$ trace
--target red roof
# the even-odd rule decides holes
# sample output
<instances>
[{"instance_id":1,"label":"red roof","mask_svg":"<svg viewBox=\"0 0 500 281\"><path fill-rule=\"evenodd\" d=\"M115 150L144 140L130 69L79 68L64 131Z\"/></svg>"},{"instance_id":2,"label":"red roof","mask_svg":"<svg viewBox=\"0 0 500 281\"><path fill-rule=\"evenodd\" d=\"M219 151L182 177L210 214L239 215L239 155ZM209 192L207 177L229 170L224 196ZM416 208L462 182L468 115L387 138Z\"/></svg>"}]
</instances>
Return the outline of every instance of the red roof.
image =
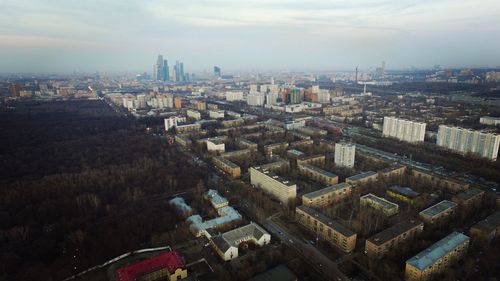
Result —
<instances>
[{"instance_id":1,"label":"red roof","mask_svg":"<svg viewBox=\"0 0 500 281\"><path fill-rule=\"evenodd\" d=\"M116 270L117 278L118 281L133 281L137 278L145 274L167 268L169 273L172 274L179 268L185 269L185 263L180 256L176 251L171 251L151 258L147 260L145 260L120 268Z\"/></svg>"}]
</instances>

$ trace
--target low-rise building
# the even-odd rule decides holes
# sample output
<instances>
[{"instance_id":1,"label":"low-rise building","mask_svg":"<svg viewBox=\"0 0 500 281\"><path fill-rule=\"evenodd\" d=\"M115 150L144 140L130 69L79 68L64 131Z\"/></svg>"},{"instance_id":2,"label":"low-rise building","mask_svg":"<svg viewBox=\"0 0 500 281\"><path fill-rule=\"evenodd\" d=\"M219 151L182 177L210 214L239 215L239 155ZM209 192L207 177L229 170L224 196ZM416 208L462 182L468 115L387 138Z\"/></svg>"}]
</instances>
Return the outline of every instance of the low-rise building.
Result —
<instances>
[{"instance_id":1,"label":"low-rise building","mask_svg":"<svg viewBox=\"0 0 500 281\"><path fill-rule=\"evenodd\" d=\"M302 156L297 159L297 165L303 164L308 163L306 164L319 165L324 165L326 157L324 156L326 155L319 154L318 155Z\"/></svg>"},{"instance_id":2,"label":"low-rise building","mask_svg":"<svg viewBox=\"0 0 500 281\"><path fill-rule=\"evenodd\" d=\"M334 203L334 202L338 202L344 200L352 195L352 186L344 182L337 184L315 191L302 195L302 204L306 206L314 208L318 208L330 205Z\"/></svg>"},{"instance_id":3,"label":"low-rise building","mask_svg":"<svg viewBox=\"0 0 500 281\"><path fill-rule=\"evenodd\" d=\"M398 185L396 185L389 187L386 191L386 193L390 196L406 203L412 204L415 203L420 196L420 193L417 192L408 187L402 187Z\"/></svg>"},{"instance_id":4,"label":"low-rise building","mask_svg":"<svg viewBox=\"0 0 500 281\"><path fill-rule=\"evenodd\" d=\"M154 280L165 280L174 281L187 278L188 274L186 266L184 261L177 251L170 251L159 255L154 256L148 259L142 260L120 268L116 270L116 281Z\"/></svg>"},{"instance_id":5,"label":"low-rise building","mask_svg":"<svg viewBox=\"0 0 500 281\"><path fill-rule=\"evenodd\" d=\"M500 211L496 211L496 212L474 225L470 230L470 234L475 238L486 239L484 240L490 241L499 237L500 237Z\"/></svg>"},{"instance_id":6,"label":"low-rise building","mask_svg":"<svg viewBox=\"0 0 500 281\"><path fill-rule=\"evenodd\" d=\"M484 191L476 188L471 188L469 189L464 191L452 197L452 201L458 204L462 204L466 207L472 207L479 206L485 193Z\"/></svg>"},{"instance_id":7,"label":"low-rise building","mask_svg":"<svg viewBox=\"0 0 500 281\"><path fill-rule=\"evenodd\" d=\"M365 245L365 253L370 257L375 258L379 258L383 257L386 253L397 248L400 244L411 241L419 234L423 231L424 225L421 221L410 219L399 223L392 226L378 233L366 240Z\"/></svg>"},{"instance_id":8,"label":"low-rise building","mask_svg":"<svg viewBox=\"0 0 500 281\"><path fill-rule=\"evenodd\" d=\"M275 174L269 170L261 167L251 167L249 170L251 184L259 188L260 188L274 196L284 204L288 204L290 200L295 200L297 187L296 184L279 176Z\"/></svg>"},{"instance_id":9,"label":"low-rise building","mask_svg":"<svg viewBox=\"0 0 500 281\"><path fill-rule=\"evenodd\" d=\"M398 179L402 178L405 173L406 173L407 167L403 165L397 165L379 170L378 173L380 178L389 179L394 178Z\"/></svg>"},{"instance_id":10,"label":"low-rise building","mask_svg":"<svg viewBox=\"0 0 500 281\"><path fill-rule=\"evenodd\" d=\"M189 108L186 112L187 117L192 118L196 120L201 120L201 113L195 110L191 110Z\"/></svg>"},{"instance_id":11,"label":"low-rise building","mask_svg":"<svg viewBox=\"0 0 500 281\"><path fill-rule=\"evenodd\" d=\"M176 133L181 133L196 132L201 130L201 124L187 124L183 125L178 125L175 127Z\"/></svg>"},{"instance_id":12,"label":"low-rise building","mask_svg":"<svg viewBox=\"0 0 500 281\"><path fill-rule=\"evenodd\" d=\"M346 178L345 182L355 186L361 186L366 184L370 182L374 182L378 180L378 173L377 173L373 171L367 171L369 172L364 172L360 174L356 175Z\"/></svg>"},{"instance_id":13,"label":"low-rise building","mask_svg":"<svg viewBox=\"0 0 500 281\"><path fill-rule=\"evenodd\" d=\"M317 237L323 239L347 253L353 251L355 247L357 234L339 223L312 208L303 205L296 207L296 220L306 228L317 235Z\"/></svg>"},{"instance_id":14,"label":"low-rise building","mask_svg":"<svg viewBox=\"0 0 500 281\"><path fill-rule=\"evenodd\" d=\"M254 151L251 149L240 149L242 150L238 150L222 153L221 156L227 159L228 158L237 157L246 156L244 155L249 155Z\"/></svg>"},{"instance_id":15,"label":"low-rise building","mask_svg":"<svg viewBox=\"0 0 500 281\"><path fill-rule=\"evenodd\" d=\"M225 145L224 141L218 138L211 138L206 140L206 147L208 152L212 151L219 152L223 153L225 150Z\"/></svg>"},{"instance_id":16,"label":"low-rise building","mask_svg":"<svg viewBox=\"0 0 500 281\"><path fill-rule=\"evenodd\" d=\"M451 201L444 200L424 210L419 213L420 218L427 224L432 224L441 223L455 213L456 208L457 204Z\"/></svg>"},{"instance_id":17,"label":"low-rise building","mask_svg":"<svg viewBox=\"0 0 500 281\"><path fill-rule=\"evenodd\" d=\"M238 140L238 144L246 148L251 149L255 149L255 151L258 147L258 144L243 138L239 138Z\"/></svg>"},{"instance_id":18,"label":"low-rise building","mask_svg":"<svg viewBox=\"0 0 500 281\"><path fill-rule=\"evenodd\" d=\"M469 184L459 180L434 173L430 171L426 171L414 168L411 171L412 177L419 181L426 181L430 183L433 187L438 188L443 188L453 192L459 192L467 189L471 186Z\"/></svg>"},{"instance_id":19,"label":"low-rise building","mask_svg":"<svg viewBox=\"0 0 500 281\"><path fill-rule=\"evenodd\" d=\"M387 200L384 198L376 196L370 193L360 197L360 205L363 206L367 206L371 207L376 210L381 211L384 215L389 216L396 215L399 211L399 206L396 204Z\"/></svg>"},{"instance_id":20,"label":"low-rise building","mask_svg":"<svg viewBox=\"0 0 500 281\"><path fill-rule=\"evenodd\" d=\"M234 178L239 178L241 175L241 168L237 165L229 160L225 158L220 156L216 156L213 160L214 165L221 171L226 174L231 178L236 179Z\"/></svg>"},{"instance_id":21,"label":"low-rise building","mask_svg":"<svg viewBox=\"0 0 500 281\"><path fill-rule=\"evenodd\" d=\"M318 181L327 185L333 185L338 183L338 176L332 172L326 171L322 169L304 162L303 164L298 165L299 171L302 174L316 181Z\"/></svg>"},{"instance_id":22,"label":"low-rise building","mask_svg":"<svg viewBox=\"0 0 500 281\"><path fill-rule=\"evenodd\" d=\"M174 139L176 140L174 141L182 146L186 147L190 145L191 145L192 141L186 136L180 135L181 134L176 134Z\"/></svg>"},{"instance_id":23,"label":"low-rise building","mask_svg":"<svg viewBox=\"0 0 500 281\"><path fill-rule=\"evenodd\" d=\"M178 126L179 123L186 122L186 118L185 117L173 116L172 117L166 118L164 120L165 131L167 131Z\"/></svg>"},{"instance_id":24,"label":"low-rise building","mask_svg":"<svg viewBox=\"0 0 500 281\"><path fill-rule=\"evenodd\" d=\"M313 127L305 126L306 127L301 127L297 129L298 132L311 136L326 136L328 133L328 131L321 129Z\"/></svg>"},{"instance_id":25,"label":"low-rise building","mask_svg":"<svg viewBox=\"0 0 500 281\"><path fill-rule=\"evenodd\" d=\"M438 274L443 272L447 268L466 254L469 244L470 238L462 233L454 232L439 241L410 259L406 261L405 276L405 280L410 281L424 281L429 280Z\"/></svg>"},{"instance_id":26,"label":"low-rise building","mask_svg":"<svg viewBox=\"0 0 500 281\"><path fill-rule=\"evenodd\" d=\"M240 126L244 124L244 120L240 118L236 119L230 120L225 120L221 122L221 125L226 128L229 127L236 127Z\"/></svg>"},{"instance_id":27,"label":"low-rise building","mask_svg":"<svg viewBox=\"0 0 500 281\"><path fill-rule=\"evenodd\" d=\"M274 150L287 149L287 147L290 145L286 142L280 142L282 143L277 143L265 145L263 148L264 152L267 154L272 153Z\"/></svg>"},{"instance_id":28,"label":"low-rise building","mask_svg":"<svg viewBox=\"0 0 500 281\"><path fill-rule=\"evenodd\" d=\"M209 117L213 119L223 119L225 116L225 112L222 110L209 110L208 113L209 113Z\"/></svg>"},{"instance_id":29,"label":"low-rise building","mask_svg":"<svg viewBox=\"0 0 500 281\"><path fill-rule=\"evenodd\" d=\"M229 203L227 199L219 194L217 190L209 189L207 193L206 192L206 197L211 203L214 208L217 209L227 206L228 206Z\"/></svg>"},{"instance_id":30,"label":"low-rise building","mask_svg":"<svg viewBox=\"0 0 500 281\"><path fill-rule=\"evenodd\" d=\"M250 224L231 230L220 235L215 236L211 236L209 239L212 246L217 253L224 261L228 261L238 257L238 248L241 244L246 243L252 243L259 246L263 246L270 243L271 239L271 236L268 232L258 225L254 223L250 223Z\"/></svg>"}]
</instances>

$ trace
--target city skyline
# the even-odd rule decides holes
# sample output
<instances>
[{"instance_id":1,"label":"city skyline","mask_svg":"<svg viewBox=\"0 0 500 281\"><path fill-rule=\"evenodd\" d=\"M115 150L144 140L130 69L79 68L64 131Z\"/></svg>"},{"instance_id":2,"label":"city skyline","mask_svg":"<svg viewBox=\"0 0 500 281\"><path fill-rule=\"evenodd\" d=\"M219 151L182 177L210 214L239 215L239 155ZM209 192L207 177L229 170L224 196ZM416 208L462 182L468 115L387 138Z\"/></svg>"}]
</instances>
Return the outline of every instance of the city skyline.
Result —
<instances>
[{"instance_id":1,"label":"city skyline","mask_svg":"<svg viewBox=\"0 0 500 281\"><path fill-rule=\"evenodd\" d=\"M379 66L381 61L387 61L387 69L401 69L412 66L424 68L437 64L447 67L478 66L500 66L500 59L497 54L500 42L494 35L500 25L500 2L487 0L475 1L394 1L370 0L347 3L336 1L255 1L240 3L224 0L207 3L200 1L145 1L108 1L104 4L93 1L60 3L45 1L6 1L0 15L0 38L3 43L0 47L0 73L17 72L31 73L50 72L113 72L124 71L151 72L151 58L161 54L168 58L178 58L191 67L191 72L210 71L215 64L228 72L247 70L265 71L290 70L323 71L362 69Z\"/></svg>"}]
</instances>

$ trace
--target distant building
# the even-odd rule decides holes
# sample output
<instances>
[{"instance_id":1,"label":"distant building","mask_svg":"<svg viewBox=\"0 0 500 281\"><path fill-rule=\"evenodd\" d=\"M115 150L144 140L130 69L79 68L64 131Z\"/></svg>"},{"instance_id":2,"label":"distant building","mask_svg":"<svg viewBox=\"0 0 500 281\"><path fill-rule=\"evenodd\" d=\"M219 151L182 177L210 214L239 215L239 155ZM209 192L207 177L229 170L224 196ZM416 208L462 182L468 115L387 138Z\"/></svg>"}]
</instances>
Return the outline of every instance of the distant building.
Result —
<instances>
[{"instance_id":1,"label":"distant building","mask_svg":"<svg viewBox=\"0 0 500 281\"><path fill-rule=\"evenodd\" d=\"M217 66L214 66L213 70L214 72L214 76L219 77L221 77L221 68Z\"/></svg>"},{"instance_id":2,"label":"distant building","mask_svg":"<svg viewBox=\"0 0 500 281\"><path fill-rule=\"evenodd\" d=\"M470 238L462 233L454 232L439 241L410 259L406 261L405 280L410 281L424 281L432 279L436 275L443 272L447 268L465 255L469 246Z\"/></svg>"},{"instance_id":3,"label":"distant building","mask_svg":"<svg viewBox=\"0 0 500 281\"><path fill-rule=\"evenodd\" d=\"M187 278L188 275L186 266L181 256L175 251L170 251L157 256L122 267L116 270L116 281L129 281L142 280L146 281L159 280L167 280L174 281Z\"/></svg>"},{"instance_id":4,"label":"distant building","mask_svg":"<svg viewBox=\"0 0 500 281\"><path fill-rule=\"evenodd\" d=\"M363 206L369 206L376 210L381 211L384 215L389 216L396 215L399 211L399 206L395 203L389 201L381 197L376 196L370 193L360 197L360 205Z\"/></svg>"},{"instance_id":5,"label":"distant building","mask_svg":"<svg viewBox=\"0 0 500 281\"><path fill-rule=\"evenodd\" d=\"M11 96L15 97L19 97L20 95L20 90L21 88L19 84L13 83L9 85L9 92Z\"/></svg>"},{"instance_id":6,"label":"distant building","mask_svg":"<svg viewBox=\"0 0 500 281\"><path fill-rule=\"evenodd\" d=\"M289 103L292 104L299 104L301 101L301 96L300 89L296 88L293 88L291 92L289 97L290 97Z\"/></svg>"},{"instance_id":7,"label":"distant building","mask_svg":"<svg viewBox=\"0 0 500 281\"><path fill-rule=\"evenodd\" d=\"M201 113L197 111L188 109L186 113L187 115L187 117L192 118L196 120L201 120Z\"/></svg>"},{"instance_id":8,"label":"distant building","mask_svg":"<svg viewBox=\"0 0 500 281\"><path fill-rule=\"evenodd\" d=\"M341 167L353 168L355 163L355 148L356 148L354 144L346 143L337 143L335 146L335 165Z\"/></svg>"},{"instance_id":9,"label":"distant building","mask_svg":"<svg viewBox=\"0 0 500 281\"><path fill-rule=\"evenodd\" d=\"M408 142L413 143L424 142L426 123L423 123L406 120L393 117L388 117L384 117L383 130L383 136L395 138L399 140Z\"/></svg>"},{"instance_id":10,"label":"distant building","mask_svg":"<svg viewBox=\"0 0 500 281\"><path fill-rule=\"evenodd\" d=\"M496 212L489 216L485 219L472 226L470 230L470 233L473 238L478 238L488 240L486 241L491 241L499 237L500 237L500 211L496 211Z\"/></svg>"},{"instance_id":11,"label":"distant building","mask_svg":"<svg viewBox=\"0 0 500 281\"><path fill-rule=\"evenodd\" d=\"M200 131L201 129L201 124L187 124L183 125L178 125L175 127L176 133L184 133Z\"/></svg>"},{"instance_id":12,"label":"distant building","mask_svg":"<svg viewBox=\"0 0 500 281\"><path fill-rule=\"evenodd\" d=\"M224 141L218 138L208 138L206 142L207 151L212 151L219 152L223 153L225 150L225 145Z\"/></svg>"},{"instance_id":13,"label":"distant building","mask_svg":"<svg viewBox=\"0 0 500 281\"><path fill-rule=\"evenodd\" d=\"M360 186L364 185L370 182L374 182L378 180L378 173L377 173L373 171L367 171L369 172L365 172L346 178L345 182L351 184L351 185Z\"/></svg>"},{"instance_id":14,"label":"distant building","mask_svg":"<svg viewBox=\"0 0 500 281\"><path fill-rule=\"evenodd\" d=\"M222 110L209 110L209 117L215 119L223 119L225 116L225 112Z\"/></svg>"},{"instance_id":15,"label":"distant building","mask_svg":"<svg viewBox=\"0 0 500 281\"><path fill-rule=\"evenodd\" d=\"M178 109L182 108L182 99L179 97L175 97L174 100L174 106L177 110Z\"/></svg>"},{"instance_id":16,"label":"distant building","mask_svg":"<svg viewBox=\"0 0 500 281\"><path fill-rule=\"evenodd\" d=\"M412 168L411 173L412 178L423 182L427 182L435 188L443 188L453 192L457 192L465 190L469 188L471 184L450 177L431 172L432 171L423 170L416 168Z\"/></svg>"},{"instance_id":17,"label":"distant building","mask_svg":"<svg viewBox=\"0 0 500 281\"><path fill-rule=\"evenodd\" d=\"M305 175L314 180L329 185L333 185L338 183L338 176L335 174L312 165L305 163L298 165L299 171L301 174Z\"/></svg>"},{"instance_id":18,"label":"distant building","mask_svg":"<svg viewBox=\"0 0 500 281\"><path fill-rule=\"evenodd\" d=\"M348 253L353 251L355 247L357 234L330 218L312 208L303 205L296 207L296 217L297 221L320 238L325 240L335 246L341 249L343 252Z\"/></svg>"},{"instance_id":19,"label":"distant building","mask_svg":"<svg viewBox=\"0 0 500 281\"><path fill-rule=\"evenodd\" d=\"M322 154L315 154L317 155L302 156L297 159L297 165L305 164L305 163L313 165L324 165L326 157Z\"/></svg>"},{"instance_id":20,"label":"distant building","mask_svg":"<svg viewBox=\"0 0 500 281\"><path fill-rule=\"evenodd\" d=\"M480 122L481 124L497 126L500 125L500 117L494 117L484 116L480 118Z\"/></svg>"},{"instance_id":21,"label":"distant building","mask_svg":"<svg viewBox=\"0 0 500 281\"><path fill-rule=\"evenodd\" d=\"M480 157L487 158L496 162L500 144L500 135L456 127L453 127L444 125L440 125L438 130L437 141L437 145L462 154L470 153Z\"/></svg>"},{"instance_id":22,"label":"distant building","mask_svg":"<svg viewBox=\"0 0 500 281\"><path fill-rule=\"evenodd\" d=\"M224 158L225 157L217 156L213 158L214 166L226 174L233 179L238 178L241 176L241 168L237 165L229 160Z\"/></svg>"},{"instance_id":23,"label":"distant building","mask_svg":"<svg viewBox=\"0 0 500 281\"><path fill-rule=\"evenodd\" d=\"M458 204L463 204L465 208L466 207L476 207L481 205L482 200L485 193L484 191L476 188L471 188L469 189L464 191L452 197L452 201Z\"/></svg>"},{"instance_id":24,"label":"distant building","mask_svg":"<svg viewBox=\"0 0 500 281\"><path fill-rule=\"evenodd\" d=\"M247 96L247 104L251 106L264 106L265 102L265 94L258 92L250 92Z\"/></svg>"},{"instance_id":25,"label":"distant building","mask_svg":"<svg viewBox=\"0 0 500 281\"><path fill-rule=\"evenodd\" d=\"M393 178L400 179L406 173L407 167L404 165L397 165L379 170L378 173L380 178L389 179Z\"/></svg>"},{"instance_id":26,"label":"distant building","mask_svg":"<svg viewBox=\"0 0 500 281\"><path fill-rule=\"evenodd\" d=\"M225 92L225 97L227 101L238 101L243 100L243 92L241 91L227 91L229 92Z\"/></svg>"},{"instance_id":27,"label":"distant building","mask_svg":"<svg viewBox=\"0 0 500 281\"><path fill-rule=\"evenodd\" d=\"M302 204L309 207L315 208L319 208L333 204L333 203L341 201L351 196L352 194L352 186L344 182L337 184L315 191L302 195Z\"/></svg>"},{"instance_id":28,"label":"distant building","mask_svg":"<svg viewBox=\"0 0 500 281\"><path fill-rule=\"evenodd\" d=\"M259 188L260 188L274 196L284 204L288 204L290 200L295 200L296 196L297 187L295 183L289 181L275 174L269 170L261 167L249 167L250 178L251 184Z\"/></svg>"},{"instance_id":29,"label":"distant building","mask_svg":"<svg viewBox=\"0 0 500 281\"><path fill-rule=\"evenodd\" d=\"M451 201L444 200L424 210L419 213L420 218L427 224L431 224L441 223L455 213L456 208L457 204Z\"/></svg>"},{"instance_id":30,"label":"distant building","mask_svg":"<svg viewBox=\"0 0 500 281\"><path fill-rule=\"evenodd\" d=\"M384 230L367 239L365 243L365 253L370 257L377 258L381 258L388 252L397 248L400 244L409 242L413 240L416 236L422 232L424 228L424 224L417 220L412 219L403 221Z\"/></svg>"},{"instance_id":31,"label":"distant building","mask_svg":"<svg viewBox=\"0 0 500 281\"><path fill-rule=\"evenodd\" d=\"M174 117L166 118L164 120L165 130L167 131L178 126L178 123L185 122L186 122L186 118L184 117L172 116Z\"/></svg>"}]
</instances>

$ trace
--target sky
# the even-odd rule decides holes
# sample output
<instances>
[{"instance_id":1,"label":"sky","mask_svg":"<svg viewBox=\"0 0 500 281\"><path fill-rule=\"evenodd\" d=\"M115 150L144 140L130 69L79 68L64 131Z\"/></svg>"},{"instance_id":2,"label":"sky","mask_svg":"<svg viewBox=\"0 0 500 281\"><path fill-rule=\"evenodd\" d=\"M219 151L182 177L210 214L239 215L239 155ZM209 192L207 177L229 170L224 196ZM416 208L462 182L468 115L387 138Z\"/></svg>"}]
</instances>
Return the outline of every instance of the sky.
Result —
<instances>
[{"instance_id":1,"label":"sky","mask_svg":"<svg viewBox=\"0 0 500 281\"><path fill-rule=\"evenodd\" d=\"M44 72L85 72L152 71L157 55L162 53L172 66L176 60L183 61L187 72L210 70L217 64L226 73L233 71L279 71L283 70L326 71L376 67L385 61L388 69L401 69L412 66L425 67L440 65L447 67L478 66L500 66L500 0L303 0L136 0L0 0L0 73L19 72L29 73Z\"/></svg>"}]
</instances>

